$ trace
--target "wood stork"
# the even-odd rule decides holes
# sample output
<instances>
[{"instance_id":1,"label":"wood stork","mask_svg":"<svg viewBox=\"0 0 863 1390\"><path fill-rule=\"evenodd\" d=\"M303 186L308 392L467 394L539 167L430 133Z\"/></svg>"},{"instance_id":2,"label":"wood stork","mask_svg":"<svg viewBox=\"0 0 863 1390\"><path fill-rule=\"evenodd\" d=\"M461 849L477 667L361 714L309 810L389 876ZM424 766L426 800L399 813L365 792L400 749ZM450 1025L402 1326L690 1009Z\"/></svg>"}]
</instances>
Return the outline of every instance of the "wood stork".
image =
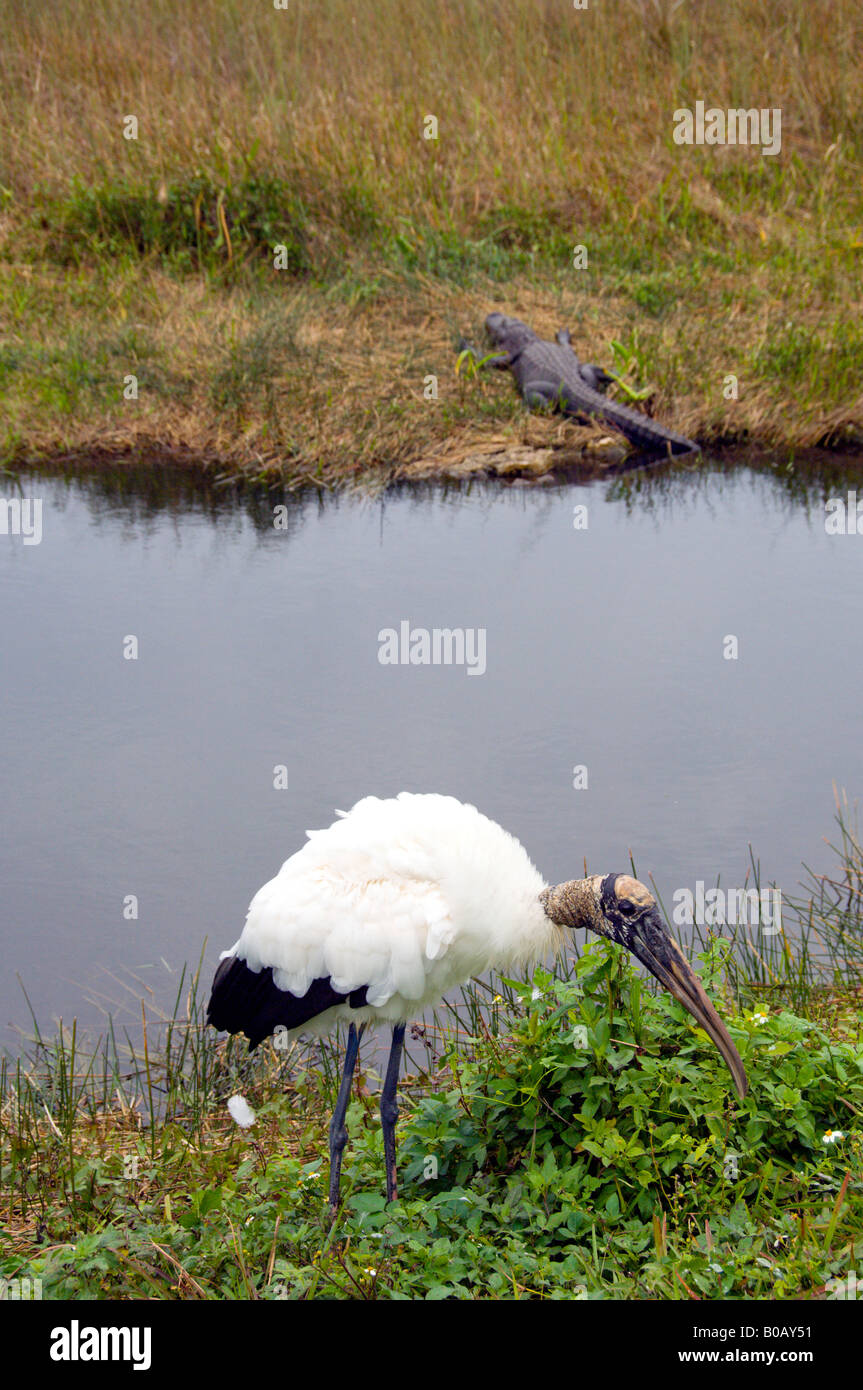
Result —
<instances>
[{"instance_id":1,"label":"wood stork","mask_svg":"<svg viewBox=\"0 0 863 1390\"><path fill-rule=\"evenodd\" d=\"M402 793L392 799L364 798L327 829L307 832L308 841L253 898L240 939L219 961L208 1006L208 1022L218 1029L247 1035L250 1051L278 1028L323 1034L342 1019L350 1023L344 1067L329 1134L331 1211L337 1210L342 1157L347 1137L345 1118L360 1038L367 1024L386 1021L392 1025L392 1042L380 1099L388 1202L397 1196L395 1142L396 1092L406 1019L439 1001L445 991L479 973L521 966L559 950L571 929L585 928L627 947L684 1006L719 1048L742 1098L748 1084L741 1058L693 970L662 922L655 900L642 884L627 874L609 873L548 887L517 840L475 808L443 795Z\"/></svg>"}]
</instances>

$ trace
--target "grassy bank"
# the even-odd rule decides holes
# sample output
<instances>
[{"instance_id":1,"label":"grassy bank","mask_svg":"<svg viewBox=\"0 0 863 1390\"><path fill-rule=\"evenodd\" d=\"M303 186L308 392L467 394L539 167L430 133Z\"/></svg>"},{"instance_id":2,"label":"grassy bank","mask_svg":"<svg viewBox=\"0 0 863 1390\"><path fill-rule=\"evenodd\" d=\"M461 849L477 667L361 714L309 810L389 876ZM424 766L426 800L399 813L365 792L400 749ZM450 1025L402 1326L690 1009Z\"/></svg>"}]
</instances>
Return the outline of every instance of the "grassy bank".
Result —
<instances>
[{"instance_id":1,"label":"grassy bank","mask_svg":"<svg viewBox=\"0 0 863 1390\"><path fill-rule=\"evenodd\" d=\"M400 1201L385 1209L381 1135L370 1072L361 1063L349 1112L342 1212L332 1228L326 1216L327 1126L338 1080L338 1055L329 1041L285 1054L266 1047L249 1057L242 1040L219 1041L202 1023L207 981L181 985L170 1020L149 1020L138 1042L110 1033L97 1048L85 1049L74 1028L53 1039L36 1034L24 1058L4 1065L0 1090L0 1278L40 1280L43 1298L359 1298L817 1299L848 1296L848 1278L863 1265L863 1042L858 1001L863 984L863 854L841 806L836 870L783 912L788 934L771 937L745 929L706 941L698 967L731 1032L751 1079L749 1095L738 1103L720 1059L678 1004L651 991L623 954L601 942L589 946L567 970L538 970L531 980L471 984L460 1005L408 1037L412 1074L402 1085L399 1136ZM227 1113L225 1099L240 1092L252 1103L256 1123L240 1130Z\"/></svg>"},{"instance_id":2,"label":"grassy bank","mask_svg":"<svg viewBox=\"0 0 863 1390\"><path fill-rule=\"evenodd\" d=\"M537 471L569 460L603 432L526 416L506 377L477 382L455 377L455 347L462 333L480 342L482 319L493 306L520 314L544 332L568 322L581 356L617 367L633 386L653 388L648 408L674 428L708 442L749 440L766 446L851 445L863 438L861 264L863 249L863 75L851 56L860 50L861 20L854 0L724 5L637 0L579 12L559 0L414 0L409 4L293 1L287 11L209 0L181 12L163 0L136 9L107 0L89 6L86 34L70 0L43 11L16 0L1 0L0 111L4 133L0 162L0 458L8 468L28 460L99 454L202 458L218 470L334 483L369 473L405 476L515 467ZM697 102L782 110L782 149L674 144L672 113ZM588 267L573 269L574 247L586 247ZM126 116L138 118L137 139L123 138ZM437 139L423 139L427 116L437 118Z\"/></svg>"}]
</instances>

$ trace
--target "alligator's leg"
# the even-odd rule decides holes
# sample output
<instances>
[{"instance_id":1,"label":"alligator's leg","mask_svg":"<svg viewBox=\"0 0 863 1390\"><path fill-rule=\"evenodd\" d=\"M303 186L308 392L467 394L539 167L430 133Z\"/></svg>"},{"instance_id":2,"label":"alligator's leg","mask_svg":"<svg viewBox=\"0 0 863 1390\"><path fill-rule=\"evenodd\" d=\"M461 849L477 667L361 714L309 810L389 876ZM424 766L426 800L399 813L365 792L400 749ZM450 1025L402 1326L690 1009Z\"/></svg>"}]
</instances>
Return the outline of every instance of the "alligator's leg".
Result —
<instances>
[{"instance_id":1,"label":"alligator's leg","mask_svg":"<svg viewBox=\"0 0 863 1390\"><path fill-rule=\"evenodd\" d=\"M459 353L469 353L474 360L478 368L493 367L499 369L508 369L511 364L511 354L504 352L493 356L481 354L477 348L461 339L458 349Z\"/></svg>"},{"instance_id":2,"label":"alligator's leg","mask_svg":"<svg viewBox=\"0 0 863 1390\"><path fill-rule=\"evenodd\" d=\"M549 384L526 386L522 392L522 397L525 403L529 408L540 409L550 406L566 413L574 413L567 408L569 404L564 387L553 388Z\"/></svg>"},{"instance_id":3,"label":"alligator's leg","mask_svg":"<svg viewBox=\"0 0 863 1390\"><path fill-rule=\"evenodd\" d=\"M612 383L616 384L628 399L634 401L643 401L653 394L653 388L649 386L642 390L637 390L628 385L621 377L614 373L610 373L596 364L587 364L579 363L578 370L582 380L594 390L604 393Z\"/></svg>"},{"instance_id":4,"label":"alligator's leg","mask_svg":"<svg viewBox=\"0 0 863 1390\"><path fill-rule=\"evenodd\" d=\"M595 364L579 363L579 375L584 382L594 390L604 392L612 382L617 382L618 378Z\"/></svg>"}]
</instances>

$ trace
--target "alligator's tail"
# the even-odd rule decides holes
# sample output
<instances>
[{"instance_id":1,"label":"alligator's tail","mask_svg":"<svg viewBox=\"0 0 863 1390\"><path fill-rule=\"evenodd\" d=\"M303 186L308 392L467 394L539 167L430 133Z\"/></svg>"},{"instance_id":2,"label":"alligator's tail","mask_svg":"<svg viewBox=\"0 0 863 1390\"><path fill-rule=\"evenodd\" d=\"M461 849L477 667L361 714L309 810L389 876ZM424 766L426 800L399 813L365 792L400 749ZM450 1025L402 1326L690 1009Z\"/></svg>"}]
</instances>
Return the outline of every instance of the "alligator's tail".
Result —
<instances>
[{"instance_id":1,"label":"alligator's tail","mask_svg":"<svg viewBox=\"0 0 863 1390\"><path fill-rule=\"evenodd\" d=\"M666 429L642 413L615 402L609 401L598 392L585 388L584 395L589 398L589 403L573 401L565 407L566 413L591 413L601 418L618 430L641 451L655 455L678 455L701 451L695 442Z\"/></svg>"}]
</instances>

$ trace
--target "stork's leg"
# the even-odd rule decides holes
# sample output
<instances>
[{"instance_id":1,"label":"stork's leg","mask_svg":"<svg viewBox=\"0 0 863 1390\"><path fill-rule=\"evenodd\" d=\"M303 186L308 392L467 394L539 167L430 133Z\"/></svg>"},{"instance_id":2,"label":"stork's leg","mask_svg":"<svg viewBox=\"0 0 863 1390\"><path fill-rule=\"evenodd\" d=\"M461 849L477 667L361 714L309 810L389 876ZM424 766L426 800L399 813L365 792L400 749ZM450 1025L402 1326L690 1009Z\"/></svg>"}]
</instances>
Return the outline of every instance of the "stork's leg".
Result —
<instances>
[{"instance_id":1,"label":"stork's leg","mask_svg":"<svg viewBox=\"0 0 863 1390\"><path fill-rule=\"evenodd\" d=\"M400 1022L393 1029L391 1049L381 1095L380 1108L384 1146L388 1203L397 1197L395 1130L395 1124L398 1117L397 1088L402 1048L406 1025Z\"/></svg>"},{"instance_id":2,"label":"stork's leg","mask_svg":"<svg viewBox=\"0 0 863 1390\"><path fill-rule=\"evenodd\" d=\"M339 1202L339 1192L342 1157L347 1140L347 1132L345 1120L353 1076L359 1048L359 1044L365 1025L361 1025L359 1029L352 1022L349 1031L343 1070L338 1097L329 1128L330 1172L329 1198L331 1217L335 1217Z\"/></svg>"}]
</instances>

